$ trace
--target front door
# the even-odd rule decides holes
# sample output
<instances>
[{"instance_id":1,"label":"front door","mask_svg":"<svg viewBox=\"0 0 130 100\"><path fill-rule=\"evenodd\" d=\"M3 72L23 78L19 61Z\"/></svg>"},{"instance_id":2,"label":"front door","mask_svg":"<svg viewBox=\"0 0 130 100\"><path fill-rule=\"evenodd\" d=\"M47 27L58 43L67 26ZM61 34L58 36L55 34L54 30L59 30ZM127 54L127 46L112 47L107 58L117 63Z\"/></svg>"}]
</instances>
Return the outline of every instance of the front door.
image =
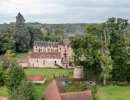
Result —
<instances>
[{"instance_id":1,"label":"front door","mask_svg":"<svg viewBox=\"0 0 130 100\"><path fill-rule=\"evenodd\" d=\"M66 68L68 68L68 65L66 65Z\"/></svg>"}]
</instances>

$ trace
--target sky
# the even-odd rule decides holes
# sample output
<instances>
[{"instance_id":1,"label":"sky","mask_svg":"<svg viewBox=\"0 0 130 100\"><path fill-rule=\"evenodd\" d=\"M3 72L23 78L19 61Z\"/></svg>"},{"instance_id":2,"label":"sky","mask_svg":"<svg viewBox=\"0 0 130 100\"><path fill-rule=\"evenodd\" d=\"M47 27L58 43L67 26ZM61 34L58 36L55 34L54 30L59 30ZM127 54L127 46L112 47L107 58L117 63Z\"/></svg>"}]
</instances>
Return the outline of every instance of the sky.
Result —
<instances>
[{"instance_id":1,"label":"sky","mask_svg":"<svg viewBox=\"0 0 130 100\"><path fill-rule=\"evenodd\" d=\"M26 21L27 22L31 22L50 23L100 23L105 22L108 18L113 17L119 18L118 17L130 20L130 0L0 0L0 22L1 24L6 22L7 23L14 22L16 21L16 17L19 11L22 15L23 15Z\"/></svg>"}]
</instances>

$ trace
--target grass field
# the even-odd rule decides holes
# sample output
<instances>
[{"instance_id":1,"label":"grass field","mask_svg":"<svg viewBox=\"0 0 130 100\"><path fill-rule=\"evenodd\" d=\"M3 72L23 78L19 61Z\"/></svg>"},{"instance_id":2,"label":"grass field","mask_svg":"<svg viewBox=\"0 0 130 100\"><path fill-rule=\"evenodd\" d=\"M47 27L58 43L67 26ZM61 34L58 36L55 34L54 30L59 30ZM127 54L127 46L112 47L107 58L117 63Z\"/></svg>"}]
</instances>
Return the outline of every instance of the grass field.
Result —
<instances>
[{"instance_id":1,"label":"grass field","mask_svg":"<svg viewBox=\"0 0 130 100\"><path fill-rule=\"evenodd\" d=\"M99 99L100 100L130 100L130 86L122 86L112 85L108 85L110 86L100 87L102 86L98 87L98 91L97 95Z\"/></svg>"}]
</instances>

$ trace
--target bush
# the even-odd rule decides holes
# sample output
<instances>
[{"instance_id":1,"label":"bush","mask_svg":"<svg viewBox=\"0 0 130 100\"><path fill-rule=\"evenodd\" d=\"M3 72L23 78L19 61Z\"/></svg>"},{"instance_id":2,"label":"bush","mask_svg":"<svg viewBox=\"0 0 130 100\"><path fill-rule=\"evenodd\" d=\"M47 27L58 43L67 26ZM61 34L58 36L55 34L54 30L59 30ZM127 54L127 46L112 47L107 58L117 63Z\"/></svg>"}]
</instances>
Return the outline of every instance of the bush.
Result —
<instances>
[{"instance_id":1,"label":"bush","mask_svg":"<svg viewBox=\"0 0 130 100\"><path fill-rule=\"evenodd\" d=\"M15 57L17 55L11 50L7 50L5 54L3 55L11 57Z\"/></svg>"},{"instance_id":2,"label":"bush","mask_svg":"<svg viewBox=\"0 0 130 100\"><path fill-rule=\"evenodd\" d=\"M4 85L6 81L7 77L6 73L3 71L1 67L0 68L0 86Z\"/></svg>"},{"instance_id":3,"label":"bush","mask_svg":"<svg viewBox=\"0 0 130 100\"><path fill-rule=\"evenodd\" d=\"M4 61L1 66L3 70L6 70L9 66L9 61Z\"/></svg>"}]
</instances>

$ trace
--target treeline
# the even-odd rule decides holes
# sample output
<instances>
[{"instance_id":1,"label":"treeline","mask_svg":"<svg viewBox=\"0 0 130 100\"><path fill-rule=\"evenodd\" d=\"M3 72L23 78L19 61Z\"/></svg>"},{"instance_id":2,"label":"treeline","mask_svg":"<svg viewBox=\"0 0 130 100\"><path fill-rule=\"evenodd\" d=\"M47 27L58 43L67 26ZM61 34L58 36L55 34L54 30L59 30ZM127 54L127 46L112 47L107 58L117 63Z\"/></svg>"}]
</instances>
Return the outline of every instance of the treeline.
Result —
<instances>
[{"instance_id":1,"label":"treeline","mask_svg":"<svg viewBox=\"0 0 130 100\"><path fill-rule=\"evenodd\" d=\"M76 65L80 65L84 66L85 72L85 76L86 78L91 80L93 79L97 80L101 77L102 77L104 85L106 84L106 80L109 79L111 79L115 81L130 81L130 54L129 56L130 50L129 52L130 44L130 28L128 22L128 20L120 18L116 18L112 17L114 18L110 18L105 22L101 24L90 24L86 26L85 31L84 33L80 34L76 34L75 37L73 37L71 41L71 45L73 49L74 55L74 61Z\"/></svg>"},{"instance_id":2,"label":"treeline","mask_svg":"<svg viewBox=\"0 0 130 100\"><path fill-rule=\"evenodd\" d=\"M23 16L19 13L18 14L16 18L16 22L14 24L13 22L9 24L3 23L5 24L0 24L0 55L7 53L5 54L11 53L11 56L13 56L15 55L14 52L27 52L33 46L33 42L36 40L49 41L58 41L59 39L63 39L74 35L75 33L79 33L84 31L84 26L85 28L86 24L42 24L37 22L35 23L25 23L25 20Z\"/></svg>"}]
</instances>

